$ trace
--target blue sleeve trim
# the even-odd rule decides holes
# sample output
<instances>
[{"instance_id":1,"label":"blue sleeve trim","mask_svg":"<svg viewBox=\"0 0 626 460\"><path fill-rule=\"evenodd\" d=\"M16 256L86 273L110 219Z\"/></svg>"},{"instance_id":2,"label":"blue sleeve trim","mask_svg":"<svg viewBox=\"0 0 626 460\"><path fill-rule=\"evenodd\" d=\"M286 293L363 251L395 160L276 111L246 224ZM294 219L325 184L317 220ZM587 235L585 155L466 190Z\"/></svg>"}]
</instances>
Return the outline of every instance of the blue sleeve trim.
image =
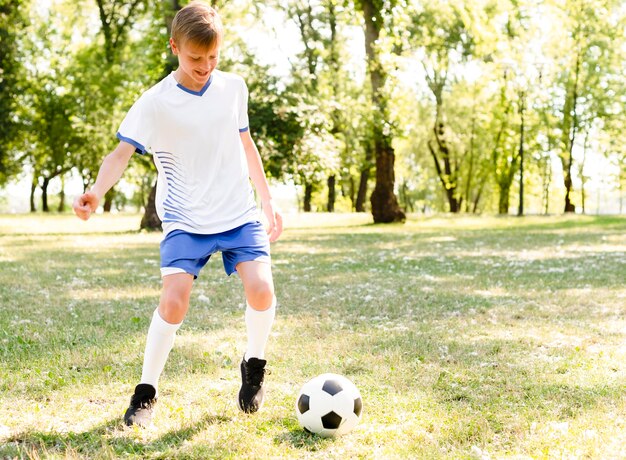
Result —
<instances>
[{"instance_id":1,"label":"blue sleeve trim","mask_svg":"<svg viewBox=\"0 0 626 460\"><path fill-rule=\"evenodd\" d=\"M141 144L130 138L126 137L122 135L118 132L116 135L118 139L134 146L136 150L135 150L137 153L142 154L146 153L146 148Z\"/></svg>"},{"instance_id":2,"label":"blue sleeve trim","mask_svg":"<svg viewBox=\"0 0 626 460\"><path fill-rule=\"evenodd\" d=\"M239 131L241 133L245 132L249 130L249 126L244 127L246 128L240 128Z\"/></svg>"}]
</instances>

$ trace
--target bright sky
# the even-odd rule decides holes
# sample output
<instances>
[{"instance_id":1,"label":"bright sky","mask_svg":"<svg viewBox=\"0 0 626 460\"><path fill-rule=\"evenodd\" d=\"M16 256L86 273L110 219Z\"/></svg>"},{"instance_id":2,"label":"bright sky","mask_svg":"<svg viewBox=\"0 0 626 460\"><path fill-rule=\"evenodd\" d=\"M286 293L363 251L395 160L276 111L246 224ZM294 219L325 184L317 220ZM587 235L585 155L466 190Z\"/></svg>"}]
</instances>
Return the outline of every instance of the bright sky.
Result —
<instances>
[{"instance_id":1,"label":"bright sky","mask_svg":"<svg viewBox=\"0 0 626 460\"><path fill-rule=\"evenodd\" d=\"M300 40L300 33L295 23L289 19L283 11L267 8L262 19L264 27L260 28L247 29L245 36L248 45L262 61L272 67L276 75L285 77L290 75L290 66L289 59L301 52L304 48ZM363 32L358 26L351 26L342 32L347 34L348 54L351 58L351 67L357 69L357 74L365 74L365 53Z\"/></svg>"}]
</instances>

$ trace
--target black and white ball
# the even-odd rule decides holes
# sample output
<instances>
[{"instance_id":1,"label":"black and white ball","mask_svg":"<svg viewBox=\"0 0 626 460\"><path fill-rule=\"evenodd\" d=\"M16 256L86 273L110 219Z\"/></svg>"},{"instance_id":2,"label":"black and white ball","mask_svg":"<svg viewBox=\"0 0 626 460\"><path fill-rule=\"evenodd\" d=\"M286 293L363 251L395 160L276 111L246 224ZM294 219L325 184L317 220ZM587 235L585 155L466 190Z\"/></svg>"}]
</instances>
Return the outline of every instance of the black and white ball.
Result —
<instances>
[{"instance_id":1,"label":"black and white ball","mask_svg":"<svg viewBox=\"0 0 626 460\"><path fill-rule=\"evenodd\" d=\"M345 434L352 430L360 420L362 409L362 400L359 390L350 380L343 376L329 373L317 376L304 384L296 400L296 413L299 424L307 431L325 437L333 437Z\"/></svg>"}]
</instances>

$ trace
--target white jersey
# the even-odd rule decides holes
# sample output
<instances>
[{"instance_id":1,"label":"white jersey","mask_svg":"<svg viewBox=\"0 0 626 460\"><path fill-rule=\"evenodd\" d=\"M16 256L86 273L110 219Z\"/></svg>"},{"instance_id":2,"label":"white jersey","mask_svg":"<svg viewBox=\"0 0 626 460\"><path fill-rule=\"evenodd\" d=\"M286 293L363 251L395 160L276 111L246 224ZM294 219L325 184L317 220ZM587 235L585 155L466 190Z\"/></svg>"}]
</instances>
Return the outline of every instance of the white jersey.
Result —
<instances>
[{"instance_id":1,"label":"white jersey","mask_svg":"<svg viewBox=\"0 0 626 460\"><path fill-rule=\"evenodd\" d=\"M162 221L165 234L177 229L198 234L211 234L223 232L259 219L240 133L248 130L248 90L242 78L233 74L214 70L204 88L196 92L180 86L172 73L144 93L131 108L120 126L116 137L135 146L138 152L153 154L158 173L156 201L157 212Z\"/></svg>"}]
</instances>

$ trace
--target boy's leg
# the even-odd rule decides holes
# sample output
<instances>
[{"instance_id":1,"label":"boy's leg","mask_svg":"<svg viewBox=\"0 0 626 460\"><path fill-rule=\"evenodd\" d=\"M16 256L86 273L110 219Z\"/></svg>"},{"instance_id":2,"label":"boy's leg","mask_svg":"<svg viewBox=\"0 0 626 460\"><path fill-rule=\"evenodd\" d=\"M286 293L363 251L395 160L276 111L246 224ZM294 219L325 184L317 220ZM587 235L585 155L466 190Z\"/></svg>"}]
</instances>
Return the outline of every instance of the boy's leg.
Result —
<instances>
[{"instance_id":1,"label":"boy's leg","mask_svg":"<svg viewBox=\"0 0 626 460\"><path fill-rule=\"evenodd\" d=\"M176 333L185 317L189 307L189 301L194 278L190 273L177 273L163 277L163 283L161 297L158 309L154 314L148 333L144 358L141 383L146 383L158 388L158 380L162 372L169 353L172 349Z\"/></svg>"},{"instance_id":2,"label":"boy's leg","mask_svg":"<svg viewBox=\"0 0 626 460\"><path fill-rule=\"evenodd\" d=\"M270 264L256 261L250 261L237 264L237 271L242 281L247 302L245 317L248 340L245 359L254 358L263 359L267 342L275 316L276 302Z\"/></svg>"},{"instance_id":3,"label":"boy's leg","mask_svg":"<svg viewBox=\"0 0 626 460\"><path fill-rule=\"evenodd\" d=\"M155 311L148 331L141 380L135 389L135 393L131 399L131 403L124 417L124 421L129 426L135 424L143 426L150 424L152 413L152 407L156 401L158 394L158 381L174 343L175 335L187 313L194 276L186 273L177 273L163 277L163 285L159 307Z\"/></svg>"},{"instance_id":4,"label":"boy's leg","mask_svg":"<svg viewBox=\"0 0 626 460\"><path fill-rule=\"evenodd\" d=\"M275 316L276 302L270 264L256 261L240 262L236 267L243 284L247 303L245 318L248 340L244 359L241 364L242 382L238 400L240 408L245 412L250 413L255 412L263 405L264 391L262 387L265 371L265 365L264 352Z\"/></svg>"}]
</instances>

